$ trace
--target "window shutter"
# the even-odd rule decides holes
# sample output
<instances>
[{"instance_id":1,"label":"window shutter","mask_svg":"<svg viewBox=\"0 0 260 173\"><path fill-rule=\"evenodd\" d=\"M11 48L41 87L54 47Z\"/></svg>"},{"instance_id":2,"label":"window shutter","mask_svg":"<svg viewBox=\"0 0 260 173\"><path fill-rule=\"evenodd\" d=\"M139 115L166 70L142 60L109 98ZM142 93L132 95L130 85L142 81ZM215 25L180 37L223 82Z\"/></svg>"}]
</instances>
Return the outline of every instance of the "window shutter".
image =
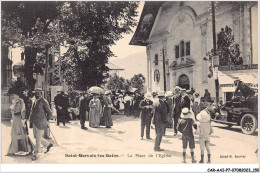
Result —
<instances>
[{"instance_id":1,"label":"window shutter","mask_svg":"<svg viewBox=\"0 0 260 173\"><path fill-rule=\"evenodd\" d=\"M180 55L181 53L180 57L183 57L184 55L184 41L181 41L180 46L180 52L181 50Z\"/></svg>"},{"instance_id":2,"label":"window shutter","mask_svg":"<svg viewBox=\"0 0 260 173\"><path fill-rule=\"evenodd\" d=\"M158 54L155 54L155 60L154 61L155 65L158 65Z\"/></svg>"},{"instance_id":3,"label":"window shutter","mask_svg":"<svg viewBox=\"0 0 260 173\"><path fill-rule=\"evenodd\" d=\"M175 48L175 55L176 59L179 58L179 45L176 45Z\"/></svg>"},{"instance_id":4,"label":"window shutter","mask_svg":"<svg viewBox=\"0 0 260 173\"><path fill-rule=\"evenodd\" d=\"M186 42L186 56L189 55L190 55L190 42Z\"/></svg>"}]
</instances>

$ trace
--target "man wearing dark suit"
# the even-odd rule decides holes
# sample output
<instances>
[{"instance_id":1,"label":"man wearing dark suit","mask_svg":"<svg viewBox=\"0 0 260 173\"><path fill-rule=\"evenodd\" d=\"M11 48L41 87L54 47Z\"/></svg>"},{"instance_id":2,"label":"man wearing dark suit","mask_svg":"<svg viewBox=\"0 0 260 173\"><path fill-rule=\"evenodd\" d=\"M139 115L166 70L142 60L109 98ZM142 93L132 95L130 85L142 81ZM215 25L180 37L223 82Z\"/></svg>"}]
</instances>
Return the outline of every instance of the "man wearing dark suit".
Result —
<instances>
[{"instance_id":1,"label":"man wearing dark suit","mask_svg":"<svg viewBox=\"0 0 260 173\"><path fill-rule=\"evenodd\" d=\"M86 116L86 112L89 111L89 100L87 92L86 94L85 92L83 96L85 97L81 100L81 101L79 109L80 119L81 129L87 130L87 127L85 127Z\"/></svg>"},{"instance_id":2,"label":"man wearing dark suit","mask_svg":"<svg viewBox=\"0 0 260 173\"><path fill-rule=\"evenodd\" d=\"M151 139L150 136L150 130L152 115L153 102L151 101L152 97L153 96L149 93L146 93L145 96L144 100L141 101L139 105L139 107L141 110L141 140L143 140L144 132L144 128L146 128L146 139Z\"/></svg>"},{"instance_id":3,"label":"man wearing dark suit","mask_svg":"<svg viewBox=\"0 0 260 173\"><path fill-rule=\"evenodd\" d=\"M180 104L181 100L181 96L180 92L181 88L177 86L175 88L175 94L173 99L174 105L173 113L174 121L174 136L176 136L178 131L177 130L177 124L179 120L182 108L181 110L181 106Z\"/></svg>"},{"instance_id":4,"label":"man wearing dark suit","mask_svg":"<svg viewBox=\"0 0 260 173\"><path fill-rule=\"evenodd\" d=\"M69 99L69 97L67 93L64 93L63 98L64 99L63 104L63 110L65 121L66 122L70 122L68 121L72 119L70 118L68 110L70 106Z\"/></svg>"},{"instance_id":5,"label":"man wearing dark suit","mask_svg":"<svg viewBox=\"0 0 260 173\"><path fill-rule=\"evenodd\" d=\"M189 109L190 109L190 100L186 93L186 89L181 89L181 97L180 106L181 110L186 107Z\"/></svg>"},{"instance_id":6,"label":"man wearing dark suit","mask_svg":"<svg viewBox=\"0 0 260 173\"><path fill-rule=\"evenodd\" d=\"M47 149L46 153L48 152L53 145L47 141L42 137L44 132L44 129L48 127L48 120L52 117L52 113L49 106L48 102L42 97L42 90L40 89L35 89L35 97L36 99L34 103L33 102L32 110L30 118L33 124L33 129L34 137L36 140L36 144L33 156L32 155L32 160L36 160L39 152L41 142Z\"/></svg>"},{"instance_id":7,"label":"man wearing dark suit","mask_svg":"<svg viewBox=\"0 0 260 173\"><path fill-rule=\"evenodd\" d=\"M57 124L59 127L59 123L62 122L65 127L65 117L64 102L64 93L63 91L59 93L55 96L54 101L55 106L57 113Z\"/></svg>"},{"instance_id":8,"label":"man wearing dark suit","mask_svg":"<svg viewBox=\"0 0 260 173\"><path fill-rule=\"evenodd\" d=\"M164 93L163 91L159 91L158 94L159 102L154 104L154 122L156 133L156 138L155 142L154 151L162 151L164 150L160 148L160 145L164 131L165 127L167 124L167 108L166 104L163 99L164 97Z\"/></svg>"}]
</instances>

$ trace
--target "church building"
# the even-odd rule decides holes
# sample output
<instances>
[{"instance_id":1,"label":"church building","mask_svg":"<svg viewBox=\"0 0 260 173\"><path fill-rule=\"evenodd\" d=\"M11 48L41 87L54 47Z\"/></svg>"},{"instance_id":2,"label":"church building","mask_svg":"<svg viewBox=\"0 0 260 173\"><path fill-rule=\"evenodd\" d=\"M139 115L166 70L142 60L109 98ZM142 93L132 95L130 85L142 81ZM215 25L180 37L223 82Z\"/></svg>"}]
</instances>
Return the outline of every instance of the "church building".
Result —
<instances>
[{"instance_id":1,"label":"church building","mask_svg":"<svg viewBox=\"0 0 260 173\"><path fill-rule=\"evenodd\" d=\"M221 29L227 26L231 28L235 43L239 44L240 52L243 62L243 67L238 68L236 67L232 68L222 67L218 68L219 73L215 73L210 79L208 76L210 72L209 69L212 62L205 61L206 53L213 49L212 3L208 1L171 1L165 2L161 1L145 2L143 9L137 28L129 45L146 46L147 60L147 69L148 73L147 80L147 90L151 92L162 90L167 91L169 90L174 91L174 86L179 86L183 88L189 89L193 88L202 97L206 88L211 94L212 98L216 97L215 79L220 81L219 85L220 99L226 100L226 95L223 88L228 86L233 88L227 92L234 92L233 80L236 79L232 77L233 71L241 70L241 76L246 73L246 70L250 69L252 82L257 81L258 47L257 42L258 37L257 33L258 29L258 2L226 1L214 2L215 14L215 28L216 38ZM224 73L229 70L228 74ZM226 77L229 74L229 78ZM237 77L240 78L239 74ZM229 79L229 81L224 80Z\"/></svg>"}]
</instances>

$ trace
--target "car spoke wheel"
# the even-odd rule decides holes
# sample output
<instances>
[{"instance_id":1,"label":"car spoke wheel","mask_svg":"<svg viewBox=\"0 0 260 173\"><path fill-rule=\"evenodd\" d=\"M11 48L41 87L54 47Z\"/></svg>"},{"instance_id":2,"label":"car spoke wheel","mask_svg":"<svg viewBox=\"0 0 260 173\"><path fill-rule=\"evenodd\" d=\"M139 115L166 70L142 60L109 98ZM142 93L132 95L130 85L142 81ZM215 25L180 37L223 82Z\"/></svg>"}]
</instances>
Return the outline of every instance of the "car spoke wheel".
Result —
<instances>
[{"instance_id":1,"label":"car spoke wheel","mask_svg":"<svg viewBox=\"0 0 260 173\"><path fill-rule=\"evenodd\" d=\"M249 135L254 133L256 129L257 125L257 121L255 116L251 114L246 114L242 117L241 122L241 128L243 133Z\"/></svg>"}]
</instances>

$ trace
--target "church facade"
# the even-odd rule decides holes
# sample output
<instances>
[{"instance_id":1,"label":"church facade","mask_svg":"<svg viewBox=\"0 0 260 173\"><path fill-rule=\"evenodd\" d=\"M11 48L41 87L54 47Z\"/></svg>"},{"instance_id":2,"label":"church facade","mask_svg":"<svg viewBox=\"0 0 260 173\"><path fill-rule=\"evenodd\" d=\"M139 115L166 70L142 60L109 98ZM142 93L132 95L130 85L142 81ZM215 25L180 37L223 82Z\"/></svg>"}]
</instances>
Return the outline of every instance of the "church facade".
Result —
<instances>
[{"instance_id":1,"label":"church facade","mask_svg":"<svg viewBox=\"0 0 260 173\"><path fill-rule=\"evenodd\" d=\"M157 2L155 5L151 2L146 2L136 31L130 43L132 45L146 46L148 75L147 78L147 88L150 92L162 90L169 90L173 91L175 86L179 86L183 88L189 89L193 88L202 96L207 88L214 99L216 93L215 82L217 72L212 78L208 78L211 62L203 60L206 55L213 47L212 17L211 2L196 1L176 1L174 2ZM257 2L214 2L215 10L215 16L216 35L220 32L221 28L230 27L234 36L235 43L239 44L243 65L247 65L258 64L257 46L257 16L258 18L257 10L258 6ZM223 92L219 97L224 97Z\"/></svg>"}]
</instances>

